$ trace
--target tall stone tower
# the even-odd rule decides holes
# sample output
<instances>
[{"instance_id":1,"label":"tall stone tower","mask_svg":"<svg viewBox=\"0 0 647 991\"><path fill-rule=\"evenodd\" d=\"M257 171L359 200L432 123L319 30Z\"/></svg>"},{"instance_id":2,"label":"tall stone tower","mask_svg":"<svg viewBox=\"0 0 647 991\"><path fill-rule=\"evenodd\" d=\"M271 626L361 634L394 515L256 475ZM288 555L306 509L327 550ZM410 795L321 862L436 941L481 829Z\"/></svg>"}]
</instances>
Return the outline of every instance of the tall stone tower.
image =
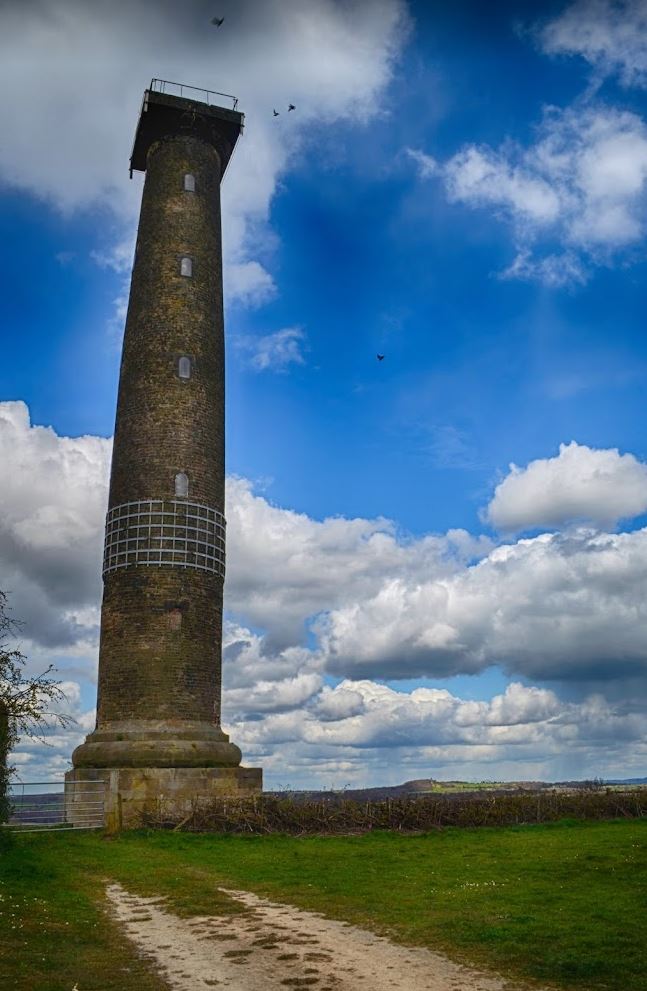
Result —
<instances>
[{"instance_id":1,"label":"tall stone tower","mask_svg":"<svg viewBox=\"0 0 647 991\"><path fill-rule=\"evenodd\" d=\"M154 80L145 94L131 159L131 169L146 172L123 347L105 540L97 718L96 729L73 754L74 770L67 775L68 808L73 808L75 792L88 777L105 778L109 808L119 805L122 822L132 822L140 810L161 800L177 810L194 799L221 793L260 791L262 770L240 768L241 752L220 728L221 637L225 550L224 487L224 347L220 183L243 125L243 114L211 103L213 94Z\"/></svg>"}]
</instances>

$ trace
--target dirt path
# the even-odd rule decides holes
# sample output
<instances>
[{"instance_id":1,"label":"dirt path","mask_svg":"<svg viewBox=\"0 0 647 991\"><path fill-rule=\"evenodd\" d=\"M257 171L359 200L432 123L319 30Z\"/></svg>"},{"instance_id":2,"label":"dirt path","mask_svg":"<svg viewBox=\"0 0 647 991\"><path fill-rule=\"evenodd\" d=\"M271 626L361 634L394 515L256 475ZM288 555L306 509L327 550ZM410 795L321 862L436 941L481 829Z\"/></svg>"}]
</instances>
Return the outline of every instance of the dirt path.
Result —
<instances>
[{"instance_id":1,"label":"dirt path","mask_svg":"<svg viewBox=\"0 0 647 991\"><path fill-rule=\"evenodd\" d=\"M181 918L163 908L163 899L145 898L131 894L115 883L106 890L115 915L132 941L156 963L173 991L197 991L201 988L216 987L229 991L283 991L287 989L311 988L315 991L432 991L504 991L512 986L498 978L465 968L430 950L399 946L382 937L344 923L263 899L245 891L221 890L244 905L248 911L234 916Z\"/></svg>"}]
</instances>

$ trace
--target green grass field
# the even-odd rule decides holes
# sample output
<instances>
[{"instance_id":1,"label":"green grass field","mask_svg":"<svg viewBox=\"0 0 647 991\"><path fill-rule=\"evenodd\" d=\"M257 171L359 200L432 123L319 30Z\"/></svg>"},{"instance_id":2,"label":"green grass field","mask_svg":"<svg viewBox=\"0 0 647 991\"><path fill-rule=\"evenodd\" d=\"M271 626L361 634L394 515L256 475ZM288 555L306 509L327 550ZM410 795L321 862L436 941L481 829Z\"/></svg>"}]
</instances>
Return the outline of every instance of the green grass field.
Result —
<instances>
[{"instance_id":1,"label":"green grass field","mask_svg":"<svg viewBox=\"0 0 647 991\"><path fill-rule=\"evenodd\" d=\"M236 911L236 905L217 892L218 883L235 885L389 934L398 941L443 950L458 959L527 981L589 991L643 991L647 986L647 821L629 820L620 822L574 823L487 829L448 829L420 836L377 833L354 837L251 837L169 833L129 833L112 840L96 834L23 835L0 849L0 987L20 991L70 991L76 981L80 991L159 991L166 987L106 917L102 894L105 880L115 880L136 893L166 895L173 910L184 915Z\"/></svg>"}]
</instances>

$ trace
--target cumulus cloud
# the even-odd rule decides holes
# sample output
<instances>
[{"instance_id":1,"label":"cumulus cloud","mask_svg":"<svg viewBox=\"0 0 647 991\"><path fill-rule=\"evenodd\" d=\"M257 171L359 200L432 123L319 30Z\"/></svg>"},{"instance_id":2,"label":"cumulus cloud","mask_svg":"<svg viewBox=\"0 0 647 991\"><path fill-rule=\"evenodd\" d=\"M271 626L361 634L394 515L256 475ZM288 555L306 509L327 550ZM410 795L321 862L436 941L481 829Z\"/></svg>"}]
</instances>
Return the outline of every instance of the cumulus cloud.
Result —
<instances>
[{"instance_id":1,"label":"cumulus cloud","mask_svg":"<svg viewBox=\"0 0 647 991\"><path fill-rule=\"evenodd\" d=\"M311 651L301 646L289 647L273 652L269 651L263 637L236 623L225 621L223 633L223 662L227 687L227 709L229 713L237 713L236 718L257 718L259 714L293 709L304 705L321 689L323 682L320 659Z\"/></svg>"},{"instance_id":2,"label":"cumulus cloud","mask_svg":"<svg viewBox=\"0 0 647 991\"><path fill-rule=\"evenodd\" d=\"M266 499L254 493L248 480L229 479L227 493L228 544L227 601L229 609L263 630L274 648L282 648L302 642L309 618L337 608L346 602L361 602L378 593L387 577L396 574L412 582L424 574L451 574L492 545L488 538L474 538L460 529L441 536L430 535L414 541L398 537L394 524L387 520L350 519L335 517L317 521L305 515L274 506Z\"/></svg>"},{"instance_id":3,"label":"cumulus cloud","mask_svg":"<svg viewBox=\"0 0 647 991\"><path fill-rule=\"evenodd\" d=\"M226 650L236 657L234 690L270 680L267 670L288 670L288 697L308 691L323 670L342 677L441 677L482 671L495 664L533 680L618 680L643 674L647 663L647 608L640 593L647 576L647 529L617 534L573 529L498 545L460 530L413 539L403 535L387 520L331 518L320 521L271 504L245 480L233 478L227 488L228 546L227 609L235 622L263 633L261 640L234 636ZM63 647L70 650L96 637L100 561L110 442L95 438L60 438L50 429L30 426L24 404L0 404L0 442L4 467L0 497L6 509L0 529L0 559L17 615L27 621L25 635L42 648ZM645 468L632 456L570 444L556 458L532 462L525 470L513 469L498 487L489 508L491 521L509 528L586 516L599 522L643 511L645 503Z\"/></svg>"},{"instance_id":4,"label":"cumulus cloud","mask_svg":"<svg viewBox=\"0 0 647 991\"><path fill-rule=\"evenodd\" d=\"M592 266L622 260L644 238L647 171L647 128L643 119L634 113L592 103L563 109L547 107L533 144L525 146L509 141L500 147L465 145L451 158L431 170L423 152L416 155L421 178L439 175L450 201L493 211L500 221L510 227L518 254L502 274L508 278L536 279L552 287L584 283Z\"/></svg>"},{"instance_id":5,"label":"cumulus cloud","mask_svg":"<svg viewBox=\"0 0 647 991\"><path fill-rule=\"evenodd\" d=\"M621 519L630 519L647 511L647 467L631 454L620 454L617 449L594 449L573 442L562 444L556 457L532 461L524 469L511 464L509 473L497 487L487 510L487 518L498 530L517 531L539 527L560 527L572 521L585 521L601 527L612 527Z\"/></svg>"},{"instance_id":6,"label":"cumulus cloud","mask_svg":"<svg viewBox=\"0 0 647 991\"><path fill-rule=\"evenodd\" d=\"M124 242L129 266L141 184L127 181L127 163L144 87L154 75L236 93L248 123L223 187L223 223L228 292L252 302L262 302L274 292L273 280L259 251L267 241L269 206L279 178L292 161L308 128L342 119L363 121L380 110L379 97L388 83L410 26L405 0L359 0L350 4L335 0L267 0L262 5L249 0L222 0L221 11L226 23L218 32L209 25L211 10L200 0L182 4L136 0L125 5L99 0L89 5L78 0L55 4L45 0L24 4L15 0L0 7L0 83L13 97L0 108L0 124L4 138L0 152L0 180L49 202L64 212L107 206L118 220L115 240L103 251L123 263ZM289 102L297 104L297 112L272 118L272 106Z\"/></svg>"},{"instance_id":7,"label":"cumulus cloud","mask_svg":"<svg viewBox=\"0 0 647 991\"><path fill-rule=\"evenodd\" d=\"M257 668L268 655L276 658L288 648L303 648L308 630L316 642L309 653L313 662L336 676L406 678L480 673L495 663L529 679L577 683L601 680L613 685L635 677L644 678L647 664L647 611L640 592L647 575L647 530L616 534L571 530L494 546L459 532L413 540L400 537L385 521L332 519L320 521L273 506L242 480L230 480L228 493L229 547L227 605L234 614L265 633ZM631 478L633 464L608 451L608 460L619 478Z\"/></svg>"},{"instance_id":8,"label":"cumulus cloud","mask_svg":"<svg viewBox=\"0 0 647 991\"><path fill-rule=\"evenodd\" d=\"M366 771L366 752L375 778L383 777L396 750L398 775L421 776L429 766L449 768L460 759L469 767L525 768L524 775L574 742L589 773L601 739L637 740L643 717L629 710L647 671L647 608L643 592L647 578L647 529L615 534L574 528L502 544L460 530L411 539L386 520L330 518L319 520L273 505L243 478L227 482L228 564L224 650L225 720L251 760L261 756L276 781L282 767L295 780L337 781ZM0 503L0 569L17 617L24 619L28 652L41 666L62 651L76 663L75 682L92 680L98 618L100 561L110 442L96 437L60 438L52 429L31 425L23 403L0 403ZM513 470L496 491L489 512L508 525L543 518L561 521L584 512L600 521L641 511L645 497L645 468L631 456L570 444L556 457ZM484 672L494 664L503 667L518 683L492 701L468 702L435 687L396 692L375 679L436 678ZM75 696L73 709L84 722L56 737L56 755L25 742L20 751L30 768L60 769L92 719ZM559 681L583 701L566 703L553 693ZM593 683L606 699L590 695ZM553 689L524 683L552 683Z\"/></svg>"},{"instance_id":9,"label":"cumulus cloud","mask_svg":"<svg viewBox=\"0 0 647 991\"><path fill-rule=\"evenodd\" d=\"M292 667L286 659L266 672L266 682L255 681L249 694L231 686L225 693L225 724L244 751L247 764L261 760L269 784L312 787L398 783L410 777L498 777L555 779L566 776L639 771L647 753L647 718L593 694L580 702L562 701L553 691L513 682L490 700L467 700L444 689L422 687L405 692L366 679L325 686L313 673L298 673L299 658L292 656ZM94 710L83 710L78 685L66 682L67 710L76 720L68 729L47 729L44 741L23 739L13 757L20 780L59 780L69 767L69 755L94 725ZM226 635L243 636L254 655L254 634L239 627ZM229 668L241 659L226 655L225 675L228 682L236 673ZM242 662L250 675L259 658Z\"/></svg>"},{"instance_id":10,"label":"cumulus cloud","mask_svg":"<svg viewBox=\"0 0 647 991\"><path fill-rule=\"evenodd\" d=\"M100 594L101 540L106 505L111 441L89 436L70 438L58 436L51 428L31 425L27 406L21 402L0 402L0 506L0 556L3 590L9 591L15 615L25 622L30 638L50 648L70 647L95 636L98 619L97 606Z\"/></svg>"},{"instance_id":11,"label":"cumulus cloud","mask_svg":"<svg viewBox=\"0 0 647 991\"><path fill-rule=\"evenodd\" d=\"M644 0L579 0L565 8L562 13L539 29L537 33L541 45L548 54L579 55L588 61L600 76L618 75L623 86L647 87L647 9Z\"/></svg>"},{"instance_id":12,"label":"cumulus cloud","mask_svg":"<svg viewBox=\"0 0 647 991\"><path fill-rule=\"evenodd\" d=\"M304 351L306 346L306 336L304 330L299 327L288 327L270 334L254 338L248 337L238 339L238 347L248 354L250 366L259 372L268 370L280 372L285 372L290 365L305 365Z\"/></svg>"},{"instance_id":13,"label":"cumulus cloud","mask_svg":"<svg viewBox=\"0 0 647 991\"><path fill-rule=\"evenodd\" d=\"M349 602L320 619L319 634L329 669L340 674L391 678L420 676L443 677L458 673L477 673L496 663L512 673L537 681L555 680L574 684L600 680L617 685L630 678L644 679L647 669L647 652L643 649L647 632L647 611L640 590L647 577L647 530L612 535L591 533L551 534L499 546L481 561L449 578L428 577L414 583L396 575L386 577L378 594L359 602Z\"/></svg>"},{"instance_id":14,"label":"cumulus cloud","mask_svg":"<svg viewBox=\"0 0 647 991\"><path fill-rule=\"evenodd\" d=\"M636 751L636 768L647 752L645 744L647 717L628 713L595 694L578 703L560 701L554 692L512 682L504 692L487 701L467 701L445 690L422 687L406 693L369 680L345 680L334 687L324 686L305 704L283 712L261 713L259 719L240 718L230 712L232 731L247 753L257 756L272 777L282 773L284 783L300 784L305 777L308 784L332 785L400 782L409 777L458 775L493 776L494 768L507 767L510 778L559 777L565 766L563 754L568 751L567 766L576 774L585 768L600 771L615 766L628 745Z\"/></svg>"}]
</instances>

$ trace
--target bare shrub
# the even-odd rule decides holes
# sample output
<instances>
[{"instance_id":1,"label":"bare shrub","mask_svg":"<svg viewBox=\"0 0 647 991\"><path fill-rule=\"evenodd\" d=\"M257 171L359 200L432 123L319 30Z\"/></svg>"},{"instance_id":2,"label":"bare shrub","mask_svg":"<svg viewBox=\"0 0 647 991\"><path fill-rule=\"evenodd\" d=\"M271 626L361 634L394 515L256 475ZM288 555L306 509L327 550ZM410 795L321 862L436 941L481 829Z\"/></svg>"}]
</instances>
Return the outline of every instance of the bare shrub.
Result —
<instances>
[{"instance_id":1,"label":"bare shrub","mask_svg":"<svg viewBox=\"0 0 647 991\"><path fill-rule=\"evenodd\" d=\"M142 824L150 828L175 829L192 832L307 835L364 833L374 830L393 830L405 832L423 832L449 826L467 827L498 826L551 822L565 819L596 820L618 818L638 818L647 816L647 788L617 792L609 788L604 790L565 792L561 791L523 792L494 795L411 797L362 802L350 800L333 793L325 799L301 800L288 796L263 795L245 798L225 797L205 803L196 801L188 814L171 815L161 807L156 813L143 813Z\"/></svg>"}]
</instances>

